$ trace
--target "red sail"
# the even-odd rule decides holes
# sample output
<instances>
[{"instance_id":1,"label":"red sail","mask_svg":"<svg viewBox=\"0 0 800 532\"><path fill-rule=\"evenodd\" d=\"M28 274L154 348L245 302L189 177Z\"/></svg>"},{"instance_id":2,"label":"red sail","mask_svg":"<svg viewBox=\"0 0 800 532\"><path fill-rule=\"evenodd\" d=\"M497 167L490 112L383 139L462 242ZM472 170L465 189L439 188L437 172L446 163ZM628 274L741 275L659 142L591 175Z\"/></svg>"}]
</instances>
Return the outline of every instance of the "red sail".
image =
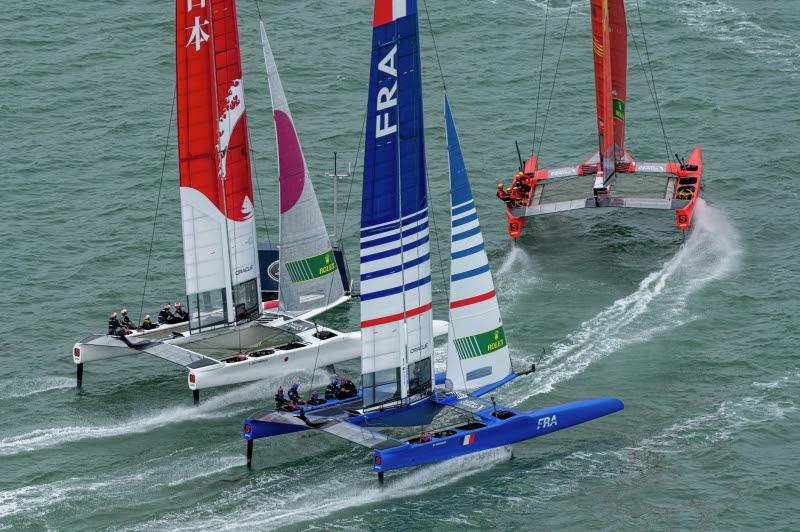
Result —
<instances>
[{"instance_id":1,"label":"red sail","mask_svg":"<svg viewBox=\"0 0 800 532\"><path fill-rule=\"evenodd\" d=\"M598 131L600 138L599 148L603 171L607 180L613 175L615 162L624 156L624 122L626 91L627 59L627 31L623 0L591 0L592 37L594 61Z\"/></svg>"},{"instance_id":2,"label":"red sail","mask_svg":"<svg viewBox=\"0 0 800 532\"><path fill-rule=\"evenodd\" d=\"M181 187L190 187L200 192L231 220L240 221L252 216L252 185L241 78L242 74L234 0L176 0L176 63L180 181Z\"/></svg>"}]
</instances>

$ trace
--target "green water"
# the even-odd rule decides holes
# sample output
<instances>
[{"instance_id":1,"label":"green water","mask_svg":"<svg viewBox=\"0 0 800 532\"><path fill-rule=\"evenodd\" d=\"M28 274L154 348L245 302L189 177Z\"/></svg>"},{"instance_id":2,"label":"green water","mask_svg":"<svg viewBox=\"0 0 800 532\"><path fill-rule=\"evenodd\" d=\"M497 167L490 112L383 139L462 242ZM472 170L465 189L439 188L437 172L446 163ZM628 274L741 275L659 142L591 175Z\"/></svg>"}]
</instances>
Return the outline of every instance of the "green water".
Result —
<instances>
[{"instance_id":1,"label":"green water","mask_svg":"<svg viewBox=\"0 0 800 532\"><path fill-rule=\"evenodd\" d=\"M686 154L696 142L704 148L706 200L684 245L669 213L605 211L542 218L531 223L515 249L508 240L493 186L515 168L514 140L531 145L546 1L427 0L498 288L513 356L520 367L536 361L540 371L501 390L498 399L526 408L610 394L625 401L625 411L586 425L486 454L392 475L380 492L366 450L314 433L256 442L255 470L247 472L239 429L243 416L268 403L275 381L206 393L201 407L192 408L183 370L142 357L87 365L84 392L76 394L70 348L77 338L104 329L107 313L124 305L138 314L173 93L173 2L11 1L0 13L0 105L5 121L0 133L3 208L0 229L0 529L406 529L798 529L797 437L800 433L797 249L800 116L800 11L795 0L640 0L665 126L674 150ZM372 3L280 0L261 4L288 97L325 212L332 213L330 171L333 150L345 161L354 159L364 114ZM541 149L543 165L578 162L595 147L588 6L576 0ZM268 225L275 230L276 157L254 3L241 1L239 16L253 152ZM151 311L184 292L173 128L144 307ZM641 161L665 158L661 129L632 46L626 146ZM423 29L427 150L434 205L448 201L441 100L430 33ZM551 0L539 122L541 126L569 1ZM354 199L344 221L344 239L355 272L358 201ZM333 311L322 321L344 331L358 326L358 308L353 305ZM435 318L446 318L446 288L434 284ZM340 223L351 180L340 181ZM634 2L628 2L633 31L641 38Z\"/></svg>"}]
</instances>

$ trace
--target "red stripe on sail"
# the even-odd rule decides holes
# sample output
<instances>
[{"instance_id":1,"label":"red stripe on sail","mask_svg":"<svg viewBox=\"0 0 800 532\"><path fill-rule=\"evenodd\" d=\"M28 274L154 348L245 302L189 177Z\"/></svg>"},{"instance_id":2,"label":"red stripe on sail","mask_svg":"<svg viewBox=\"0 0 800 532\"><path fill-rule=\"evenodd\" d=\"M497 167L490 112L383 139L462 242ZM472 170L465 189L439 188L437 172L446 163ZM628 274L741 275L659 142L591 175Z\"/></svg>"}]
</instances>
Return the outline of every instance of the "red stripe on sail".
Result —
<instances>
[{"instance_id":1,"label":"red stripe on sail","mask_svg":"<svg viewBox=\"0 0 800 532\"><path fill-rule=\"evenodd\" d=\"M198 190L232 220L240 221L252 216L252 183L243 96L238 31L234 0L198 1L176 0L176 60L180 185ZM223 170L225 175L225 198L221 177Z\"/></svg>"},{"instance_id":2,"label":"red stripe on sail","mask_svg":"<svg viewBox=\"0 0 800 532\"><path fill-rule=\"evenodd\" d=\"M365 328L395 322L405 318L411 318L432 309L432 303L427 303L427 304L407 311L404 313L400 313L378 318L367 320L361 322L361 328Z\"/></svg>"},{"instance_id":3,"label":"red stripe on sail","mask_svg":"<svg viewBox=\"0 0 800 532\"><path fill-rule=\"evenodd\" d=\"M374 12L373 27L377 27L393 21L393 0L375 0L374 7Z\"/></svg>"},{"instance_id":4,"label":"red stripe on sail","mask_svg":"<svg viewBox=\"0 0 800 532\"><path fill-rule=\"evenodd\" d=\"M451 302L449 308L453 309L478 303L493 298L496 294L495 289L490 291L473 297Z\"/></svg>"}]
</instances>

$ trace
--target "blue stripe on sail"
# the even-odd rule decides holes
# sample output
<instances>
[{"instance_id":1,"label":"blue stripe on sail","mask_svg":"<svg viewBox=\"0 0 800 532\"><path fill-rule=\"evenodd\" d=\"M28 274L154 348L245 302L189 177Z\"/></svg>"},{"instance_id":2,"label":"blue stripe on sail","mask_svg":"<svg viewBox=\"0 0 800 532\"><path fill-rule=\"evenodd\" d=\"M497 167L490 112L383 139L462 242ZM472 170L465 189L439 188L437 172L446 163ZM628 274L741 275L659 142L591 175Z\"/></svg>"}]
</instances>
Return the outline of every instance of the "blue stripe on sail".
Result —
<instances>
[{"instance_id":1,"label":"blue stripe on sail","mask_svg":"<svg viewBox=\"0 0 800 532\"><path fill-rule=\"evenodd\" d=\"M423 263L429 260L431 254L426 254L417 258L416 258L401 265L398 265L364 274L360 276L360 281L365 281L383 276L390 275Z\"/></svg>"},{"instance_id":2,"label":"blue stripe on sail","mask_svg":"<svg viewBox=\"0 0 800 532\"><path fill-rule=\"evenodd\" d=\"M401 225L399 220L395 220L395 221L361 230L360 236L363 237L373 236L382 233L398 229ZM412 216L407 218L402 221L402 226L406 226L412 223L419 221L427 216L427 209L424 210Z\"/></svg>"},{"instance_id":3,"label":"blue stripe on sail","mask_svg":"<svg viewBox=\"0 0 800 532\"><path fill-rule=\"evenodd\" d=\"M446 131L446 135L448 147L449 170L451 187L451 205L459 205L473 199L466 168L456 129L447 95L445 93L444 98L444 108Z\"/></svg>"},{"instance_id":4,"label":"blue stripe on sail","mask_svg":"<svg viewBox=\"0 0 800 532\"><path fill-rule=\"evenodd\" d=\"M360 259L361 264L400 254L400 247L369 255L363 256ZM429 241L429 234L420 239L405 245L402 248L403 251L408 251L426 243Z\"/></svg>"},{"instance_id":5,"label":"blue stripe on sail","mask_svg":"<svg viewBox=\"0 0 800 532\"><path fill-rule=\"evenodd\" d=\"M452 235L452 240L453 242L461 240L480 233L480 226L476 227L463 232ZM363 263L363 257L362 260Z\"/></svg>"},{"instance_id":6,"label":"blue stripe on sail","mask_svg":"<svg viewBox=\"0 0 800 532\"><path fill-rule=\"evenodd\" d=\"M387 243L400 240L400 233L361 243L360 249L365 249ZM428 228L428 223L426 222L415 227L404 231L403 230L402 235L403 238L410 236Z\"/></svg>"},{"instance_id":7,"label":"blue stripe on sail","mask_svg":"<svg viewBox=\"0 0 800 532\"><path fill-rule=\"evenodd\" d=\"M477 253L484 250L484 244L483 243L451 254L451 259L455 260L461 258Z\"/></svg>"},{"instance_id":8,"label":"blue stripe on sail","mask_svg":"<svg viewBox=\"0 0 800 532\"><path fill-rule=\"evenodd\" d=\"M488 263L480 267L457 274L451 275L451 281L457 281L476 276L489 271L490 267Z\"/></svg>"},{"instance_id":9,"label":"blue stripe on sail","mask_svg":"<svg viewBox=\"0 0 800 532\"><path fill-rule=\"evenodd\" d=\"M410 290L426 284L431 281L431 276L429 275L425 277L407 284L404 286L399 286L391 288L370 293L362 293L360 297L362 301L370 300L380 298Z\"/></svg>"},{"instance_id":10,"label":"blue stripe on sail","mask_svg":"<svg viewBox=\"0 0 800 532\"><path fill-rule=\"evenodd\" d=\"M457 207L453 207L451 213L452 217L462 213L474 208L474 201L470 200L467 204L461 205Z\"/></svg>"},{"instance_id":11,"label":"blue stripe on sail","mask_svg":"<svg viewBox=\"0 0 800 532\"><path fill-rule=\"evenodd\" d=\"M452 221L452 227L457 227L478 219L477 212L473 212L473 213L462 218Z\"/></svg>"}]
</instances>

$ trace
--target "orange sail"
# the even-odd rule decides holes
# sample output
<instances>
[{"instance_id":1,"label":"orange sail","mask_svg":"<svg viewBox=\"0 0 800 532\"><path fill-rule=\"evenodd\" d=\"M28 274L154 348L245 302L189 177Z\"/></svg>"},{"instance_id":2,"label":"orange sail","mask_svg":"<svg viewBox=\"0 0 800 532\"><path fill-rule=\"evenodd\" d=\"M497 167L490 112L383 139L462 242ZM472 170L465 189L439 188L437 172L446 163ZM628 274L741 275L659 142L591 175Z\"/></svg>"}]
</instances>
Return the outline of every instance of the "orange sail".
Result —
<instances>
[{"instance_id":1,"label":"orange sail","mask_svg":"<svg viewBox=\"0 0 800 532\"><path fill-rule=\"evenodd\" d=\"M623 0L591 0L592 37L594 61L599 147L602 175L599 175L595 187L605 189L614 182L616 163L624 158L624 129L627 65L627 30Z\"/></svg>"}]
</instances>

